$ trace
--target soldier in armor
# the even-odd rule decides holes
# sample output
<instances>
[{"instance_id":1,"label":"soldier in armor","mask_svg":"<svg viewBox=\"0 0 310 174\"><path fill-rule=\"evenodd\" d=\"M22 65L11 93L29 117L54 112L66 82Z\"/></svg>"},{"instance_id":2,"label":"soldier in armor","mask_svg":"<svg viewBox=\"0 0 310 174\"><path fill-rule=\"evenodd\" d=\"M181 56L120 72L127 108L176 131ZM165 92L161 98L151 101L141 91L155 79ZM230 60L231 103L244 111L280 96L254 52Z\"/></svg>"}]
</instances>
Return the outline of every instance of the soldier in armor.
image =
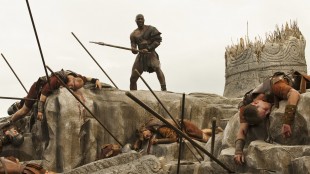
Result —
<instances>
[{"instance_id":1,"label":"soldier in armor","mask_svg":"<svg viewBox=\"0 0 310 174\"><path fill-rule=\"evenodd\" d=\"M155 50L160 44L162 40L161 33L154 27L150 25L144 25L144 17L142 14L138 14L135 19L138 28L133 31L130 36L131 46L133 55L138 53L137 48L142 51L137 56L133 65L130 80L130 90L137 90L137 85L136 83L139 77L135 70L136 69L141 75L145 71L150 72L148 73L156 72L159 81L161 86L161 91L166 91L166 86L165 77L161 69L160 64L159 57Z\"/></svg>"},{"instance_id":2,"label":"soldier in armor","mask_svg":"<svg viewBox=\"0 0 310 174\"><path fill-rule=\"evenodd\" d=\"M0 153L2 152L2 148L4 145L8 145L11 144L16 147L20 146L24 141L24 139L23 135L19 133L16 126L10 126L7 128L2 130L2 132L0 136Z\"/></svg>"},{"instance_id":3,"label":"soldier in armor","mask_svg":"<svg viewBox=\"0 0 310 174\"><path fill-rule=\"evenodd\" d=\"M7 157L0 157L0 174L57 174L54 172L46 170L43 166L34 162L28 162L20 163L18 158L12 157L14 156L11 156Z\"/></svg>"},{"instance_id":4,"label":"soldier in armor","mask_svg":"<svg viewBox=\"0 0 310 174\"><path fill-rule=\"evenodd\" d=\"M274 105L278 108L279 100L287 100L287 104L285 108L285 112L283 116L283 123L281 131L284 137L287 138L291 136L292 132L291 127L293 123L295 114L300 96L300 94L297 90L292 87L293 86L292 79L282 72L277 72L272 76L264 81L264 82L254 89L245 94L242 102L240 103L239 108L240 125L235 143L235 154L234 159L236 164L240 165L244 164L244 160L243 149L245 145L245 138L249 128L254 128L254 126L259 124L268 118L271 111L271 107Z\"/></svg>"},{"instance_id":5,"label":"soldier in armor","mask_svg":"<svg viewBox=\"0 0 310 174\"><path fill-rule=\"evenodd\" d=\"M54 90L58 89L62 84L54 75L50 75L48 84L46 76L40 77L37 81L33 83L26 98L33 99L38 99L38 106L37 119L41 121L43 118L43 114L44 106L47 96L51 94ZM86 82L90 82L95 84L96 88L101 89L101 84L99 80L94 78L86 77L69 70L62 70L55 73L67 86L74 91L80 89ZM0 128L11 125L14 122L22 118L29 113L36 101L34 100L22 100L19 104L19 109L10 117L8 121L0 124Z\"/></svg>"},{"instance_id":6,"label":"soldier in armor","mask_svg":"<svg viewBox=\"0 0 310 174\"><path fill-rule=\"evenodd\" d=\"M161 121L153 117L151 119L144 124L137 130L137 134L138 138L133 146L134 150L138 150L141 149L143 142L148 141L150 140L151 144L165 144L177 142L178 136L178 134L172 129ZM212 134L212 130L210 129L200 129L194 124L190 121L184 118L183 123L184 127L183 130L185 133L193 139L203 142L207 142L210 137ZM167 121L176 127L176 125L173 121L172 119L166 119ZM216 130L216 133L221 132L223 131L219 126ZM179 125L181 125L181 120L179 120Z\"/></svg>"}]
</instances>

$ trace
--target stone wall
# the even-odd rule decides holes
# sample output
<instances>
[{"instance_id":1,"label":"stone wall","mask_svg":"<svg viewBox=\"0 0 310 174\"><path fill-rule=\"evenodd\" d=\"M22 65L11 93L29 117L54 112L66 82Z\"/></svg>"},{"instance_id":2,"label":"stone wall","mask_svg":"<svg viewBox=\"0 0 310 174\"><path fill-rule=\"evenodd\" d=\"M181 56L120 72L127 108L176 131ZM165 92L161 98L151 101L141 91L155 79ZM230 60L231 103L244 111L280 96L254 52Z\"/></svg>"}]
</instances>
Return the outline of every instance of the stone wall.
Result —
<instances>
[{"instance_id":1,"label":"stone wall","mask_svg":"<svg viewBox=\"0 0 310 174\"><path fill-rule=\"evenodd\" d=\"M82 165L87 164L96 160L100 151L101 145L109 143L118 143L112 137L85 109L64 87L52 95L48 97L45 107L45 121L36 123L32 131L33 146L34 150L29 153L38 158L35 159L43 159L43 165L50 170L58 172L66 172ZM126 91L119 90L112 88L105 88L101 90L95 89L91 86L87 86L76 93L101 123L124 145L127 143L133 143L136 137L136 130L143 123L149 119L152 115L124 94ZM229 118L237 112L237 105L241 99L231 99L213 94L195 93L186 95L185 106L185 118L190 120L200 128L206 128L211 126L211 121L213 117L217 117L217 123L224 128ZM181 93L163 92L155 92L170 113L175 118L180 118L182 95ZM130 92L164 117L169 118L168 115L155 98L150 91L145 91L140 90Z\"/></svg>"}]
</instances>

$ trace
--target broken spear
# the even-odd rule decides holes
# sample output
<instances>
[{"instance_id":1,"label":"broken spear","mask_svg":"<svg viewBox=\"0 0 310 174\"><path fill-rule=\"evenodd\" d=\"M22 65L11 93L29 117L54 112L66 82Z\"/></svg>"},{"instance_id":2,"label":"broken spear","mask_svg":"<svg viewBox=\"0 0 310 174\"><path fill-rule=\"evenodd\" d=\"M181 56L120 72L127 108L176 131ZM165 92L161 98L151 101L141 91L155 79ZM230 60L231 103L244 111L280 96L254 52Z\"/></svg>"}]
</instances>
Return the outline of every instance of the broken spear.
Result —
<instances>
[{"instance_id":1,"label":"broken spear","mask_svg":"<svg viewBox=\"0 0 310 174\"><path fill-rule=\"evenodd\" d=\"M39 49L42 61L46 76L49 86L50 88L50 83L46 67L44 58L40 43L38 35L36 29L32 14L30 6L28 0L26 0L27 5L28 9L32 24L36 38L38 47Z\"/></svg>"},{"instance_id":2,"label":"broken spear","mask_svg":"<svg viewBox=\"0 0 310 174\"><path fill-rule=\"evenodd\" d=\"M113 84L118 90L118 87L116 85L109 76L103 69L96 60L90 53L86 48L80 41L77 37L72 31L71 33L80 44L89 55L97 65L107 77Z\"/></svg>"},{"instance_id":3,"label":"broken spear","mask_svg":"<svg viewBox=\"0 0 310 174\"><path fill-rule=\"evenodd\" d=\"M7 60L1 52L1 55L11 70L14 74L17 79L24 89L27 94L28 94L28 92L23 84L13 69Z\"/></svg>"}]
</instances>

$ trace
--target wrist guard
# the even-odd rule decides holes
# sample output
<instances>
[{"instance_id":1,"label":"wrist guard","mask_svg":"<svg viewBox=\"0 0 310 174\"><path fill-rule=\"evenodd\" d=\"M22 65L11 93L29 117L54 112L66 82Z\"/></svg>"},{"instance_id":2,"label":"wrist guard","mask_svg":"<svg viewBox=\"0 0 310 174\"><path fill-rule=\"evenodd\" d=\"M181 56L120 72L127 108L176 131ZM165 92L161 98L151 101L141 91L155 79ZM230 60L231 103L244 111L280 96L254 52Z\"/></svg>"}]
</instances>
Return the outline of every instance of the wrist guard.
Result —
<instances>
[{"instance_id":1,"label":"wrist guard","mask_svg":"<svg viewBox=\"0 0 310 174\"><path fill-rule=\"evenodd\" d=\"M92 78L90 82L95 84L98 79L94 78Z\"/></svg>"},{"instance_id":2,"label":"wrist guard","mask_svg":"<svg viewBox=\"0 0 310 174\"><path fill-rule=\"evenodd\" d=\"M283 124L287 124L291 126L293 124L294 120L294 116L297 109L297 106L295 105L286 105L285 110L283 121Z\"/></svg>"},{"instance_id":3,"label":"wrist guard","mask_svg":"<svg viewBox=\"0 0 310 174\"><path fill-rule=\"evenodd\" d=\"M243 139L237 139L235 142L235 155L238 155L243 154L243 149L245 145L245 140Z\"/></svg>"},{"instance_id":4,"label":"wrist guard","mask_svg":"<svg viewBox=\"0 0 310 174\"><path fill-rule=\"evenodd\" d=\"M43 113L44 111L44 102L43 101L39 101L38 104L38 112L39 112Z\"/></svg>"}]
</instances>

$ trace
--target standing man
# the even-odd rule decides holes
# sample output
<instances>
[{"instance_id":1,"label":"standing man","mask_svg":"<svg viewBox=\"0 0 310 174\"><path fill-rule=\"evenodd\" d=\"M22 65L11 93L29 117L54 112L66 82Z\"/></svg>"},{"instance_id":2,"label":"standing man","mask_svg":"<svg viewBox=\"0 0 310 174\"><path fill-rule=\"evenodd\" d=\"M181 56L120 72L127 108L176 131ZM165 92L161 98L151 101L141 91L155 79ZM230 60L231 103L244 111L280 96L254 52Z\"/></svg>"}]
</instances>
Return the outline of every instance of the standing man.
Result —
<instances>
[{"instance_id":1,"label":"standing man","mask_svg":"<svg viewBox=\"0 0 310 174\"><path fill-rule=\"evenodd\" d=\"M159 81L161 86L161 90L166 92L166 87L165 78L163 73L160 67L159 57L155 50L160 44L162 40L161 33L154 27L150 25L144 25L145 20L143 14L138 14L135 20L138 28L133 31L130 36L131 46L133 55L138 53L137 48L142 51L137 56L133 65L130 80L130 90L137 90L137 82L139 75L135 71L136 68L141 75L145 71L150 72L148 73L156 72Z\"/></svg>"}]
</instances>

